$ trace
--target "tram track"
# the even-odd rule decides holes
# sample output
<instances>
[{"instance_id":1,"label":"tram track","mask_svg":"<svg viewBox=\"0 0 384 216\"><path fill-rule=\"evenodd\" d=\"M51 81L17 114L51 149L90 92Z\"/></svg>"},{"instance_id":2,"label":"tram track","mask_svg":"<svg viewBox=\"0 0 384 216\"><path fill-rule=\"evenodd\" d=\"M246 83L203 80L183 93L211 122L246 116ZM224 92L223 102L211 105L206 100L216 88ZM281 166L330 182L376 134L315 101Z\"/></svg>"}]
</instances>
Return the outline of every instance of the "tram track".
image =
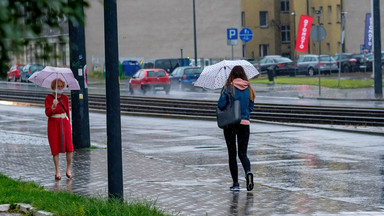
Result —
<instances>
[{"instance_id":1,"label":"tram track","mask_svg":"<svg viewBox=\"0 0 384 216\"><path fill-rule=\"evenodd\" d=\"M384 126L384 110L377 108L343 107L318 106L302 105L270 104L256 103L254 109L251 115L251 120L257 120L277 122L303 123L320 124L343 125ZM169 116L182 116L194 118L210 117L215 118L216 101L198 100L191 100L171 98L160 98L137 96L120 96L121 113L134 113L153 114ZM33 91L2 89L0 91L0 100L35 104L41 106L43 106L47 91ZM88 94L88 105L90 110L95 111L100 111L104 112L106 109L106 100L105 95L93 94Z\"/></svg>"}]
</instances>

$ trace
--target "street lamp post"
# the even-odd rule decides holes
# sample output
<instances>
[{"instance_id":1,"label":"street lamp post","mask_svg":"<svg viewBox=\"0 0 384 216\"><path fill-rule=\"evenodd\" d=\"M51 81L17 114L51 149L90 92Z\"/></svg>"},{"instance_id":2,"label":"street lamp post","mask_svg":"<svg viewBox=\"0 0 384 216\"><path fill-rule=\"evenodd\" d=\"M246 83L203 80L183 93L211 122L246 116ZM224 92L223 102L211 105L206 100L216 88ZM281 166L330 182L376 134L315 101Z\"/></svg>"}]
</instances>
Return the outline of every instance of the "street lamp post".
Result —
<instances>
[{"instance_id":1,"label":"street lamp post","mask_svg":"<svg viewBox=\"0 0 384 216\"><path fill-rule=\"evenodd\" d=\"M194 33L194 50L195 62L195 66L197 66L197 51L196 36L196 23L195 8L195 0L193 0L193 17Z\"/></svg>"},{"instance_id":2,"label":"street lamp post","mask_svg":"<svg viewBox=\"0 0 384 216\"><path fill-rule=\"evenodd\" d=\"M292 11L291 15L293 16L293 41L294 57L294 61L296 61L296 25L295 23L296 15L295 11ZM296 75L296 70L298 69L295 69L295 77Z\"/></svg>"},{"instance_id":3,"label":"street lamp post","mask_svg":"<svg viewBox=\"0 0 384 216\"><path fill-rule=\"evenodd\" d=\"M345 15L348 13L346 12L341 12L341 35L339 47L339 53L340 53L338 57L339 64L338 77L338 87L340 87L341 70L342 69L341 66L342 66L341 63L341 57L340 59L341 55L340 55L342 52L342 48L344 41L344 34L345 34L344 30L345 20Z\"/></svg>"},{"instance_id":4,"label":"street lamp post","mask_svg":"<svg viewBox=\"0 0 384 216\"><path fill-rule=\"evenodd\" d=\"M294 10L291 14L293 17L293 31L294 29L293 34L293 40L294 44L293 42L294 48L294 59L296 59L296 48L295 50L296 44L296 23L295 25L296 14Z\"/></svg>"}]
</instances>

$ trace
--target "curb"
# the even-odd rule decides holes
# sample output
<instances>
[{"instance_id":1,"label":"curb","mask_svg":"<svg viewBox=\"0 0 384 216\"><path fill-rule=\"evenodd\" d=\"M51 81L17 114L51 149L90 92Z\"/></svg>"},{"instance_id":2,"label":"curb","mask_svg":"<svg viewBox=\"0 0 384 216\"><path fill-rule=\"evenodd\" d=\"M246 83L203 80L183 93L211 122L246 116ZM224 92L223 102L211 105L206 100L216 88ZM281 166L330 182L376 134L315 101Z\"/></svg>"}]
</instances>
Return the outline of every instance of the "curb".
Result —
<instances>
[{"instance_id":1,"label":"curb","mask_svg":"<svg viewBox=\"0 0 384 216\"><path fill-rule=\"evenodd\" d=\"M25 203L16 203L16 209L18 209L20 213L36 216L53 216L54 214L49 212L38 210L40 211L36 211L36 209L30 205ZM1 205L0 206L0 213L4 212L8 212L10 210L14 210L9 208L12 206L9 204L3 204Z\"/></svg>"}]
</instances>

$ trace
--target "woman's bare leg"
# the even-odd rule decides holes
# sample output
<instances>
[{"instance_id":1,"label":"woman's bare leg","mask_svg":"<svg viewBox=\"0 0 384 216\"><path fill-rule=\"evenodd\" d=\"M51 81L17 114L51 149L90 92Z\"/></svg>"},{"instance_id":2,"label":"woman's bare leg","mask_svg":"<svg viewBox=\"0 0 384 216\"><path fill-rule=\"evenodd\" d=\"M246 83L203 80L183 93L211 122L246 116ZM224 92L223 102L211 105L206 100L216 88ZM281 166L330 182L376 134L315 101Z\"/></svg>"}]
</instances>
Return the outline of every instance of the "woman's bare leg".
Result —
<instances>
[{"instance_id":1,"label":"woman's bare leg","mask_svg":"<svg viewBox=\"0 0 384 216\"><path fill-rule=\"evenodd\" d=\"M66 157L67 165L66 174L68 178L71 178L72 177L71 170L72 153L73 152L66 152Z\"/></svg>"},{"instance_id":2,"label":"woman's bare leg","mask_svg":"<svg viewBox=\"0 0 384 216\"><path fill-rule=\"evenodd\" d=\"M55 167L55 178L56 180L60 180L61 176L60 177L59 162L59 154L55 155L53 155L53 159Z\"/></svg>"}]
</instances>

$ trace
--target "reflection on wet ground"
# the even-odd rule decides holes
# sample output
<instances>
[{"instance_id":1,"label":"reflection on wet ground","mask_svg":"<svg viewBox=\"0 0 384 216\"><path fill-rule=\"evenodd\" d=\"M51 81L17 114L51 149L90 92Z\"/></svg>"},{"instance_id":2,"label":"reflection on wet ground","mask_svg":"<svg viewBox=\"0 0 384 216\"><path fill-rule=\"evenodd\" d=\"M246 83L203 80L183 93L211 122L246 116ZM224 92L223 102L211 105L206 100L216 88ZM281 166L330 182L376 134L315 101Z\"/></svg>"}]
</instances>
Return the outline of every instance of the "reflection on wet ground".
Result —
<instances>
[{"instance_id":1,"label":"reflection on wet ground","mask_svg":"<svg viewBox=\"0 0 384 216\"><path fill-rule=\"evenodd\" d=\"M374 88L344 89L336 89L321 87L321 94L319 95L319 86L301 85L284 85L252 84L257 94L256 103L278 104L328 106L340 106L380 108L384 108L384 98L377 98L374 93ZM136 91L135 95L151 97L178 98L216 101L219 97L220 90L194 91L186 90L188 91L173 90L167 95L163 91L155 93L148 93L145 95ZM17 83L0 81L0 88L15 89L37 91L45 91L50 92L50 90L36 86L32 83ZM105 94L105 84L103 80L95 80L93 81L89 81L88 90L88 94ZM120 84L120 95L130 95L128 80L122 80Z\"/></svg>"},{"instance_id":2,"label":"reflection on wet ground","mask_svg":"<svg viewBox=\"0 0 384 216\"><path fill-rule=\"evenodd\" d=\"M214 121L190 120L121 116L122 132L124 191L126 199L147 199L171 213L180 213L184 215L244 215L319 214L334 215L342 214L357 215L368 212L374 215L384 214L383 196L384 152L382 145L382 136L378 136L323 130L264 124L251 124L251 136L248 153L251 161L255 179L255 189L248 193L244 188L244 172L239 168L240 183L243 188L239 193L229 192L231 180L227 163L227 152L222 133ZM52 159L46 137L46 121L42 108L7 106L0 105L0 172L10 177L35 181L48 189L69 191L77 194L106 197L108 185L107 172L107 150L103 148L92 150L76 150L73 156L73 179L68 181L65 177L59 182L54 181L54 172ZM106 118L104 114L90 113L90 119L92 144L106 148ZM60 155L60 169L65 171L65 162L64 155ZM26 122L19 119L31 119ZM29 129L23 131L18 128Z\"/></svg>"}]
</instances>

